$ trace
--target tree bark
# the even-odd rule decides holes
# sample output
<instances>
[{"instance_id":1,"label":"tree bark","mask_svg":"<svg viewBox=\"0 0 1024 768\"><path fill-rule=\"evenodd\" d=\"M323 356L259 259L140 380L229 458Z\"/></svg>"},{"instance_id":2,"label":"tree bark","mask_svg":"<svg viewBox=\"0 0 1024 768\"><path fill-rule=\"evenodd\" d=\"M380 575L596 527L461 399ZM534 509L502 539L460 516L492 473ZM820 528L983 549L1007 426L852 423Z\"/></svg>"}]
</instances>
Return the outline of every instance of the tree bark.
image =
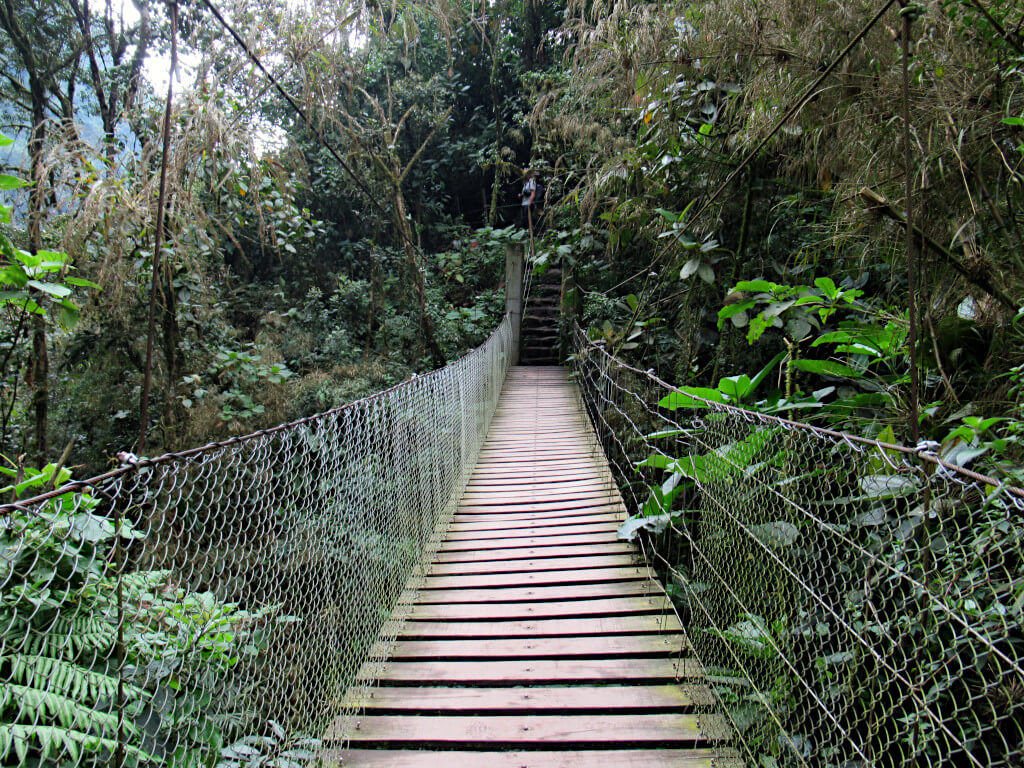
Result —
<instances>
[{"instance_id":1,"label":"tree bark","mask_svg":"<svg viewBox=\"0 0 1024 768\"><path fill-rule=\"evenodd\" d=\"M45 146L46 131L44 87L37 77L30 75L30 88L32 95L32 107L33 132L29 145L31 177L34 185L29 200L28 222L29 250L35 256L42 248L42 220L45 213L46 184L42 158ZM48 433L48 402L49 398L48 381L49 368L46 317L42 315L34 315L33 322L32 355L30 365L30 376L35 388L32 400L35 419L35 452L39 468L44 466L49 452Z\"/></svg>"},{"instance_id":2,"label":"tree bark","mask_svg":"<svg viewBox=\"0 0 1024 768\"><path fill-rule=\"evenodd\" d=\"M400 182L393 185L393 201L397 227L402 238L408 268L411 273L415 290L419 304L421 333L423 341L430 354L433 363L437 368L446 365L446 358L436 339L436 330L427 310L425 275L414 245L413 236L406 214L404 197Z\"/></svg>"}]
</instances>

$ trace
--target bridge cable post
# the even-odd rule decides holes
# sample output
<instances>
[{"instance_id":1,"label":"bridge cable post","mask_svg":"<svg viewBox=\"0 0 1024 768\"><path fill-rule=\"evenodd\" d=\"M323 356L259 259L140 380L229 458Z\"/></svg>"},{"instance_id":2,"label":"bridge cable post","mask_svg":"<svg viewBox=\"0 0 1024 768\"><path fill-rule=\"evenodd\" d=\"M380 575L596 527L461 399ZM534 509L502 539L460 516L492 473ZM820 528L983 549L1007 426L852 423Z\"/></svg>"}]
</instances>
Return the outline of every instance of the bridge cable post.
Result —
<instances>
[{"instance_id":1,"label":"bridge cable post","mask_svg":"<svg viewBox=\"0 0 1024 768\"><path fill-rule=\"evenodd\" d=\"M523 298L524 251L522 245L510 243L506 245L505 282L506 292L505 314L509 315L511 336L509 360L510 365L516 365L519 361L519 355Z\"/></svg>"}]
</instances>

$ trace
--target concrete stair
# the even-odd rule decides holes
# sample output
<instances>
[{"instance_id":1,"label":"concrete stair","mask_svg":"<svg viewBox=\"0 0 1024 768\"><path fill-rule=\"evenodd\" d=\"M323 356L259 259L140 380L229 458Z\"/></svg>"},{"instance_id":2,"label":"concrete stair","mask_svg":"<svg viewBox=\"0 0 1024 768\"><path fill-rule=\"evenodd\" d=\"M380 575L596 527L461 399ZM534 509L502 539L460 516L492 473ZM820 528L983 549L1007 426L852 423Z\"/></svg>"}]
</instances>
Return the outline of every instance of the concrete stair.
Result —
<instances>
[{"instance_id":1,"label":"concrete stair","mask_svg":"<svg viewBox=\"0 0 1024 768\"><path fill-rule=\"evenodd\" d=\"M562 273L559 267L551 267L543 275L535 276L523 314L521 330L520 365L557 365L559 361L559 325Z\"/></svg>"}]
</instances>

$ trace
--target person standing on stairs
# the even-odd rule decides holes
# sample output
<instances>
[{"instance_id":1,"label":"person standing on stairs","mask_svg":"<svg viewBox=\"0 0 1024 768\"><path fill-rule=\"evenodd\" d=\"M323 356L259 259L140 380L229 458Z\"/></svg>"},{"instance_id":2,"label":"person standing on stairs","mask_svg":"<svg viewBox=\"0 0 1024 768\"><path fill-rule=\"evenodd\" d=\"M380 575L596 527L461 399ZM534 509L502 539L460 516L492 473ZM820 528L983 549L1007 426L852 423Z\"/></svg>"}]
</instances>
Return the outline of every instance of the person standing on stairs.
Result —
<instances>
[{"instance_id":1,"label":"person standing on stairs","mask_svg":"<svg viewBox=\"0 0 1024 768\"><path fill-rule=\"evenodd\" d=\"M532 169L527 169L524 173L524 181L521 193L521 209L520 224L525 228L532 229L533 219L533 204L537 196L538 188L535 171Z\"/></svg>"}]
</instances>

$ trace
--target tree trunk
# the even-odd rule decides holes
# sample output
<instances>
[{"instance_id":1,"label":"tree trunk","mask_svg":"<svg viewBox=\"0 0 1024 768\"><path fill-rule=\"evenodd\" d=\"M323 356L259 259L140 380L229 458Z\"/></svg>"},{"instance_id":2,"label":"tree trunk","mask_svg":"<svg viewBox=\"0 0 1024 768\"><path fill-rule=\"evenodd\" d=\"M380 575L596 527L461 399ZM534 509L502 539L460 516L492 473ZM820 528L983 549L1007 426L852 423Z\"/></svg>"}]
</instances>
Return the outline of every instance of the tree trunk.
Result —
<instances>
[{"instance_id":1,"label":"tree trunk","mask_svg":"<svg viewBox=\"0 0 1024 768\"><path fill-rule=\"evenodd\" d=\"M488 226L492 227L496 225L500 198L501 180L501 147L503 132L502 106L498 94L497 81L499 64L501 52L501 34L492 35L491 50L492 61L489 81L492 104L492 112L495 125L495 143L492 162L494 175L492 185L490 206L487 219ZM496 9L495 16L499 24L503 17L502 12L503 6ZM485 21L484 29L488 28Z\"/></svg>"},{"instance_id":2,"label":"tree trunk","mask_svg":"<svg viewBox=\"0 0 1024 768\"><path fill-rule=\"evenodd\" d=\"M396 184L393 188L394 207L397 227L402 238L408 267L412 275L413 283L419 303L421 336L435 366L443 367L447 361L436 340L434 325L427 311L425 276L413 244L413 236L406 214L404 197L400 185Z\"/></svg>"},{"instance_id":3,"label":"tree trunk","mask_svg":"<svg viewBox=\"0 0 1024 768\"><path fill-rule=\"evenodd\" d=\"M32 109L33 131L29 146L31 177L34 185L29 200L28 222L29 250L34 256L42 247L42 221L45 211L46 188L43 156L46 134L45 109L45 93L42 83L36 78L30 76L30 89L32 97ZM32 401L35 414L35 449L37 462L40 467L44 466L49 452L48 435L48 378L49 370L46 316L34 315L33 322L32 355L30 363L30 378L35 388Z\"/></svg>"},{"instance_id":4,"label":"tree trunk","mask_svg":"<svg viewBox=\"0 0 1024 768\"><path fill-rule=\"evenodd\" d=\"M173 281L173 266L165 260L164 267L166 278L164 285L164 295L162 323L162 343L166 369L165 374L166 387L163 413L164 445L170 445L176 448L180 447L175 441L176 411L177 406L176 385L181 375L178 351L180 332L177 320L177 304Z\"/></svg>"}]
</instances>

